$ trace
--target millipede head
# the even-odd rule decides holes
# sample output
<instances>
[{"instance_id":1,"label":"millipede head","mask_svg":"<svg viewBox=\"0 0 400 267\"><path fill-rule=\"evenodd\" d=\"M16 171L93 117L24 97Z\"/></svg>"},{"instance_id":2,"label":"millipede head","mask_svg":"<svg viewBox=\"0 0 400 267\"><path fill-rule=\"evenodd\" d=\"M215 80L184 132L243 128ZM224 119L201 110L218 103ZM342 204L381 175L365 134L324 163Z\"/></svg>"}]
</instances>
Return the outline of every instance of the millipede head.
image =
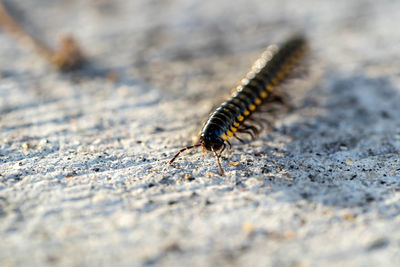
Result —
<instances>
[{"instance_id":1,"label":"millipede head","mask_svg":"<svg viewBox=\"0 0 400 267\"><path fill-rule=\"evenodd\" d=\"M215 131L211 130L206 133L202 132L202 133L200 136L200 143L206 150L211 151L217 151L221 149L224 145L225 141L219 136L218 131Z\"/></svg>"}]
</instances>

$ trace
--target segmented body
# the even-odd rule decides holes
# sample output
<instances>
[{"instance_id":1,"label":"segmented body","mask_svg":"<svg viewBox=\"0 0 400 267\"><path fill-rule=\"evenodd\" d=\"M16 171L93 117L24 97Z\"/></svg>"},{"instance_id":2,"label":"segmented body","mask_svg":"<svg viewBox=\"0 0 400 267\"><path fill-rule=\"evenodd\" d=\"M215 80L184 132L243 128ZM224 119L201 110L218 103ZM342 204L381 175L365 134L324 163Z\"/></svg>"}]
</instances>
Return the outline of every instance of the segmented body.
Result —
<instances>
[{"instance_id":1,"label":"segmented body","mask_svg":"<svg viewBox=\"0 0 400 267\"><path fill-rule=\"evenodd\" d=\"M170 164L185 150L201 146L210 151L214 152L220 168L220 174L223 173L219 158L227 143L230 147L229 138L233 137L237 137L236 132L243 131L244 122L262 105L269 100L275 88L285 79L296 64L302 57L306 50L306 39L301 36L297 36L290 39L279 48L276 46L269 46L259 59L253 65L250 72L246 76L240 83L230 98L219 106L210 116L202 128L200 135L200 143L183 149L178 152L170 162Z\"/></svg>"}]
</instances>

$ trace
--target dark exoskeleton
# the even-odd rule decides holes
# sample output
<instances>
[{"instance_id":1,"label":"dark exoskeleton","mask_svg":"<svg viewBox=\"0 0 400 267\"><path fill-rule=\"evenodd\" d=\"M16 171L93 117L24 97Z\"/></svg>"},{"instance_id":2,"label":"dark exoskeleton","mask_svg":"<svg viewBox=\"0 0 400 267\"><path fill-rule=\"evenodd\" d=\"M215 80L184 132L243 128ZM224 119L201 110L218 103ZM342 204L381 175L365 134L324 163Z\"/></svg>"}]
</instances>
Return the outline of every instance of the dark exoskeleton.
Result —
<instances>
[{"instance_id":1,"label":"dark exoskeleton","mask_svg":"<svg viewBox=\"0 0 400 267\"><path fill-rule=\"evenodd\" d=\"M279 48L275 46L270 46L254 64L251 70L236 88L236 90L229 99L220 105L210 116L204 125L200 134L199 143L182 149L169 161L170 166L180 154L185 151L193 148L202 147L208 151L213 152L217 160L221 176L224 172L220 162L221 153L225 150L227 143L230 149L231 145L228 139L233 136L243 143L243 140L235 133L244 133L249 134L253 139L259 132L257 128L244 122L251 119L250 116L263 104L273 101L274 96L273 92L274 88L282 82L287 76L304 54L307 48L306 39L302 36L295 36L286 42Z\"/></svg>"}]
</instances>

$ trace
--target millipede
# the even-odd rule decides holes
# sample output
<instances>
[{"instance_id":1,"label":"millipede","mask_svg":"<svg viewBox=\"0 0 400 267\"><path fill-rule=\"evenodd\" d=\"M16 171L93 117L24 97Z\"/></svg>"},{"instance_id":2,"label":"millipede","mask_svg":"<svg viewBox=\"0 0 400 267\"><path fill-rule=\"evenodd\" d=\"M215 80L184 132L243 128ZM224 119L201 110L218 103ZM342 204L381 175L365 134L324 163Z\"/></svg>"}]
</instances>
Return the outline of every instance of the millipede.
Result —
<instances>
[{"instance_id":1,"label":"millipede","mask_svg":"<svg viewBox=\"0 0 400 267\"><path fill-rule=\"evenodd\" d=\"M176 160L181 153L187 150L200 147L207 151L214 153L219 169L219 174L223 176L224 172L220 160L220 158L227 145L231 148L230 138L233 137L243 143L243 141L236 133L247 133L254 139L259 129L245 122L251 118L252 114L258 111L263 104L269 103L273 101L275 88L286 79L300 60L304 55L307 49L307 42L304 36L300 35L296 35L289 39L280 46L272 45L268 46L259 59L255 61L247 75L241 80L229 99L221 104L209 117L203 126L200 132L199 143L184 148L178 151L169 162L170 166Z\"/></svg>"}]
</instances>

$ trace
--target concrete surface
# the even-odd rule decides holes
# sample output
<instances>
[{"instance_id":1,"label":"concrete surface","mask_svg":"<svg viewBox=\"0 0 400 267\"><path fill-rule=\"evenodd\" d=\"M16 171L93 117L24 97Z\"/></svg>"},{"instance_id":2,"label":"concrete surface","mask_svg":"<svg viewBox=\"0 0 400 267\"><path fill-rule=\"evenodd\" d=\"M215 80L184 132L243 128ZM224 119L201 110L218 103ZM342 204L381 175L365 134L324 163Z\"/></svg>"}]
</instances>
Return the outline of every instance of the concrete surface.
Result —
<instances>
[{"instance_id":1,"label":"concrete surface","mask_svg":"<svg viewBox=\"0 0 400 267\"><path fill-rule=\"evenodd\" d=\"M69 31L78 39L90 61L81 71L60 74L34 53L22 48L4 32L0 32L0 266L135 266L400 266L400 113L400 19L400 1L316 1L197 1L177 0L163 1L15 0L6 2L26 28L53 45L58 35ZM273 130L246 144L234 143L233 149L225 153L222 162L227 175L219 177L214 157L194 150L185 154L171 168L166 164L176 151L194 141L202 122L213 108L220 103L266 46L283 40L295 30L307 33L311 47L308 70L283 86L291 101L292 108L275 121Z\"/></svg>"}]
</instances>

